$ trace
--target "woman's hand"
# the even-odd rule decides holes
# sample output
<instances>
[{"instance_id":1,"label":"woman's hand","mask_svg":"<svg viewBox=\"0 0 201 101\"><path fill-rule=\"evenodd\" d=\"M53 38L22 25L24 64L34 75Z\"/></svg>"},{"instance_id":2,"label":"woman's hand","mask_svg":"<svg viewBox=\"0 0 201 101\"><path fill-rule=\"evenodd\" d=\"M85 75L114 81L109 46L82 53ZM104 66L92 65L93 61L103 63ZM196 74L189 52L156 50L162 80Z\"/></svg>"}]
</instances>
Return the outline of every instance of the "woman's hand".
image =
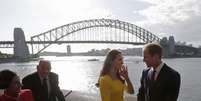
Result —
<instances>
[{"instance_id":1,"label":"woman's hand","mask_svg":"<svg viewBox=\"0 0 201 101\"><path fill-rule=\"evenodd\" d=\"M128 71L127 67L123 65L119 72L120 73L120 77L121 76L125 79L127 86L127 92L131 94L134 94L134 89L132 84L128 76Z\"/></svg>"},{"instance_id":2,"label":"woman's hand","mask_svg":"<svg viewBox=\"0 0 201 101\"><path fill-rule=\"evenodd\" d=\"M128 74L128 70L126 66L122 65L122 66L119 71L120 75L121 76L126 80L128 80L129 79Z\"/></svg>"}]
</instances>

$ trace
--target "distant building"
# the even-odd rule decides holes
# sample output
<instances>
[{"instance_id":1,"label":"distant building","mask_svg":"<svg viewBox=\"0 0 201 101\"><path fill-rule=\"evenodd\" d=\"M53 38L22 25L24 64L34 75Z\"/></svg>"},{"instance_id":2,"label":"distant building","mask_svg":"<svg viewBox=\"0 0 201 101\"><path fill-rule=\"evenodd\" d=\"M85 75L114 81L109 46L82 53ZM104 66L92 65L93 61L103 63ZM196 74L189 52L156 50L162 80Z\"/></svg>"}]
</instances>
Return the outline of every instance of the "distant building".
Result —
<instances>
[{"instance_id":1,"label":"distant building","mask_svg":"<svg viewBox=\"0 0 201 101\"><path fill-rule=\"evenodd\" d=\"M169 39L169 55L174 55L175 53L175 41L173 36L170 36Z\"/></svg>"},{"instance_id":2,"label":"distant building","mask_svg":"<svg viewBox=\"0 0 201 101\"><path fill-rule=\"evenodd\" d=\"M72 53L71 54L71 49L70 45L67 45L67 55L71 55Z\"/></svg>"},{"instance_id":3,"label":"distant building","mask_svg":"<svg viewBox=\"0 0 201 101\"><path fill-rule=\"evenodd\" d=\"M162 45L163 51L163 56L166 57L170 57L174 56L176 52L175 49L175 41L173 36L170 36L168 41L167 37L162 38L161 42L160 43L161 47Z\"/></svg>"}]
</instances>

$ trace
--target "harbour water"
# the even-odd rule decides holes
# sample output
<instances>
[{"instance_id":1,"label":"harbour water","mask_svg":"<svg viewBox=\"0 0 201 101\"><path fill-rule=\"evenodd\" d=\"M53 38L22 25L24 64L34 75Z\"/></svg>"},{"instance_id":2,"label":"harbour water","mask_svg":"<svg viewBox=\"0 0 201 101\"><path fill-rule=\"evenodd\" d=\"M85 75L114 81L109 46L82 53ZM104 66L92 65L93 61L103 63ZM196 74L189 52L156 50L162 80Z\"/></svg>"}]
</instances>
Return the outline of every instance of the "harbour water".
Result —
<instances>
[{"instance_id":1,"label":"harbour water","mask_svg":"<svg viewBox=\"0 0 201 101\"><path fill-rule=\"evenodd\" d=\"M71 57L43 57L43 58L51 61L52 67L52 71L57 73L59 76L59 84L62 89L71 90L79 92L100 98L98 88L95 87L95 82L96 84L99 74L99 73L102 67L103 63L105 57L101 56L73 56ZM201 69L200 65L201 61L201 58L176 58L174 59L163 59L163 61L176 70L181 74L181 87L178 101L201 101L201 95L200 97L201 89ZM136 96L140 84L139 80L140 80L142 70L147 67L145 67L145 65L142 60L142 57L126 56L124 58L124 63L127 65L130 78L135 88L135 94L130 96ZM6 63L0 64L0 70L7 69L13 70L14 71L19 74L21 78L22 78L28 74L29 74L36 71L36 66L38 63L38 61L30 61L32 62L20 63ZM94 61L87 61L89 60L96 60Z\"/></svg>"}]
</instances>

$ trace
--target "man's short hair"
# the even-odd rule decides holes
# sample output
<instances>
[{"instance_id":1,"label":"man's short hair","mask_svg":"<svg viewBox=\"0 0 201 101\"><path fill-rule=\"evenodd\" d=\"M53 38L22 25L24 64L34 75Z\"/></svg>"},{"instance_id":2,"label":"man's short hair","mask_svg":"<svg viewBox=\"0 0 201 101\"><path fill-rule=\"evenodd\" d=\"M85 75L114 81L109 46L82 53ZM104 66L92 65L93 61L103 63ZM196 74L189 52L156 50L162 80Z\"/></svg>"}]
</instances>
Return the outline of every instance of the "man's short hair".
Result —
<instances>
[{"instance_id":1,"label":"man's short hair","mask_svg":"<svg viewBox=\"0 0 201 101\"><path fill-rule=\"evenodd\" d=\"M45 64L49 64L50 66L50 61L46 60L40 60L39 62L39 66L45 63Z\"/></svg>"},{"instance_id":2,"label":"man's short hair","mask_svg":"<svg viewBox=\"0 0 201 101\"><path fill-rule=\"evenodd\" d=\"M145 50L147 50L152 57L154 55L157 54L160 56L161 59L162 55L162 46L161 48L160 44L156 43L150 43L146 45L144 49Z\"/></svg>"},{"instance_id":3,"label":"man's short hair","mask_svg":"<svg viewBox=\"0 0 201 101\"><path fill-rule=\"evenodd\" d=\"M37 65L37 68L41 68L39 67L44 65L44 64L49 66L49 69L51 69L51 65L50 61L46 60L40 60L39 63L39 65Z\"/></svg>"}]
</instances>

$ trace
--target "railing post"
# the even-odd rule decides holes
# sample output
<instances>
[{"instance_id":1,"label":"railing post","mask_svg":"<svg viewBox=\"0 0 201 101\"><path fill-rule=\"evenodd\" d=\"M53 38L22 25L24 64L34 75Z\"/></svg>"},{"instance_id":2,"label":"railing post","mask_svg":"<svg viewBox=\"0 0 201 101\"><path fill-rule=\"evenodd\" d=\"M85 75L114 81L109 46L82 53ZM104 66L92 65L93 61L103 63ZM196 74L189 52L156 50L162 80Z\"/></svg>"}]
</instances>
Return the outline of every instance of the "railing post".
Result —
<instances>
[{"instance_id":1,"label":"railing post","mask_svg":"<svg viewBox=\"0 0 201 101\"><path fill-rule=\"evenodd\" d=\"M32 52L32 56L34 54L33 49L33 38L31 36L31 44Z\"/></svg>"}]
</instances>

